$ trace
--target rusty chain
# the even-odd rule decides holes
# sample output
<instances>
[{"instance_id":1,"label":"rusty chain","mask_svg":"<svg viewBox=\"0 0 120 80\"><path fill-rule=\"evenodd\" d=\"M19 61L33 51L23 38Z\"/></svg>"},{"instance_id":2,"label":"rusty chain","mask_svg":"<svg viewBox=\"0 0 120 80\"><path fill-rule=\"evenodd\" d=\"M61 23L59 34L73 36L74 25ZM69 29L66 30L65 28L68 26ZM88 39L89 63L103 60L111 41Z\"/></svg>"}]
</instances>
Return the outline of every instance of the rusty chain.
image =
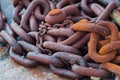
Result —
<instances>
[{"instance_id":1,"label":"rusty chain","mask_svg":"<svg viewBox=\"0 0 120 80\"><path fill-rule=\"evenodd\" d=\"M88 0L80 0L82 1L76 0L32 0L34 1L26 0L13 0L13 4L15 8L15 10L13 16L14 21L10 26L12 33L3 28L3 24L0 24L0 41L1 43L5 43L10 45L10 48L9 53L11 58L17 63L27 67L33 67L39 65L39 63L42 63L50 67L50 68L53 72L53 73L73 79L82 79L87 76L92 77L90 76L99 77L102 79L104 79L108 78L113 79L112 77L113 73L116 74L120 74L120 68L118 64L120 64L120 57L119 53L120 45L119 47L120 42L120 40L119 42L120 36L119 31L117 25L112 22L111 22L110 18L108 18L110 13L111 13L116 6L114 2L110 2L106 7L104 7L97 2L92 1ZM2 23L4 23L0 12L0 17ZM22 13L20 13L25 7L26 11ZM21 38L18 41L17 38ZM81 11L80 9L81 6ZM98 10L97 12L95 11Z\"/></svg>"}]
</instances>

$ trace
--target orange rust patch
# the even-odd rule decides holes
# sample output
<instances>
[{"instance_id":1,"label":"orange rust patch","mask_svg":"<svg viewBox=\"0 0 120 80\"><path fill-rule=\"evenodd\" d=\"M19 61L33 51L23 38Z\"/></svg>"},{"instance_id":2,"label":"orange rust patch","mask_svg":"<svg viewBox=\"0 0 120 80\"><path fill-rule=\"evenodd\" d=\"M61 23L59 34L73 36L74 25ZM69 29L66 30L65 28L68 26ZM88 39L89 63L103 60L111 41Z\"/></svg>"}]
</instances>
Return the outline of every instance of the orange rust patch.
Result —
<instances>
[{"instance_id":1,"label":"orange rust patch","mask_svg":"<svg viewBox=\"0 0 120 80\"><path fill-rule=\"evenodd\" d=\"M71 26L73 26L73 30L79 30L79 26L81 26L85 25L82 23L86 23L90 22L86 19L83 19L81 20L76 23ZM84 25L82 25L82 24L83 24Z\"/></svg>"},{"instance_id":2,"label":"orange rust patch","mask_svg":"<svg viewBox=\"0 0 120 80\"><path fill-rule=\"evenodd\" d=\"M120 75L120 66L113 63L107 62L103 63L100 65L100 67L105 69L113 73L118 74Z\"/></svg>"},{"instance_id":3,"label":"orange rust patch","mask_svg":"<svg viewBox=\"0 0 120 80\"><path fill-rule=\"evenodd\" d=\"M48 13L50 16L57 15L62 13L62 10L60 9L54 9L52 10Z\"/></svg>"},{"instance_id":4,"label":"orange rust patch","mask_svg":"<svg viewBox=\"0 0 120 80\"><path fill-rule=\"evenodd\" d=\"M81 23L85 23L90 22L86 19L83 19L79 21Z\"/></svg>"}]
</instances>

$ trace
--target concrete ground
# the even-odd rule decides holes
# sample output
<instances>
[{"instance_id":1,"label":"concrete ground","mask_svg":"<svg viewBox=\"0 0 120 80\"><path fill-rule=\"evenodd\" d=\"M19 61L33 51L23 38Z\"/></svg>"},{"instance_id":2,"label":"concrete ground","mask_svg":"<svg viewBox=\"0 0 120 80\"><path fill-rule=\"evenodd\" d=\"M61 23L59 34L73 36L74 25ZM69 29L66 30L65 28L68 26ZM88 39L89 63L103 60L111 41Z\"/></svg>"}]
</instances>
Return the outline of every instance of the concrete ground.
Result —
<instances>
[{"instance_id":1,"label":"concrete ground","mask_svg":"<svg viewBox=\"0 0 120 80\"><path fill-rule=\"evenodd\" d=\"M41 65L38 66L33 68L24 67L24 66L18 64L11 59L8 52L9 48L7 47L1 47L0 45L0 80L71 80L69 79L63 78L56 75L52 73L52 72L49 68L49 66Z\"/></svg>"}]
</instances>

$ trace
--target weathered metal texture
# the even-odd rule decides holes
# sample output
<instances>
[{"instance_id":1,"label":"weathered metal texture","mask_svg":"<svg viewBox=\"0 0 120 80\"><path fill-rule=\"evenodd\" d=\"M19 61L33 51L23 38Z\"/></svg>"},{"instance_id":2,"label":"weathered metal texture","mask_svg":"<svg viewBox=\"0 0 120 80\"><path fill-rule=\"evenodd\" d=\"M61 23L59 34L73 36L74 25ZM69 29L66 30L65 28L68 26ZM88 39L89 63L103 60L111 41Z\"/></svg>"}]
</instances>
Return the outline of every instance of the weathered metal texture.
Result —
<instances>
[{"instance_id":1,"label":"weathered metal texture","mask_svg":"<svg viewBox=\"0 0 120 80\"><path fill-rule=\"evenodd\" d=\"M70 79L63 78L58 76L51 72L52 71L48 68L49 67L44 65L33 68L29 68L23 67L23 66L16 63L9 57L8 51L8 47L1 47L0 45L0 80L68 80ZM12 18L14 7L13 7L11 2L13 1L11 0L0 0L0 5L1 3L2 10L7 18L7 22L10 24L12 22Z\"/></svg>"}]
</instances>

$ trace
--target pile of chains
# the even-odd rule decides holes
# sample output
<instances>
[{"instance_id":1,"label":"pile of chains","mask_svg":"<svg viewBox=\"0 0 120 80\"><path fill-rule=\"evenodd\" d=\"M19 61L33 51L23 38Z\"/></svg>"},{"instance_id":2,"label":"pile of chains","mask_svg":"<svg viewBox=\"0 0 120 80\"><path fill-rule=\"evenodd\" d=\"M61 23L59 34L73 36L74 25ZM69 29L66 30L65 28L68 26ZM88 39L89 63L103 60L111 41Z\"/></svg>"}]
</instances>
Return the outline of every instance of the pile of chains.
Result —
<instances>
[{"instance_id":1,"label":"pile of chains","mask_svg":"<svg viewBox=\"0 0 120 80\"><path fill-rule=\"evenodd\" d=\"M116 20L118 21L113 20L116 16L119 17L120 15L119 11L115 2L109 2L106 7L100 4L100 3L95 0L12 0L12 2L15 8L13 15L14 20L11 24L9 28L11 29L7 30L3 27L4 23L4 20L0 13L0 31L1 29L0 36L0 42L3 43L9 44L10 46L9 54L12 59L17 63L22 65L26 67L33 67L39 65L39 63L41 63L49 66L52 71L56 74L62 76L73 79L89 79L92 77L91 76L100 78L101 80L105 80L107 79L112 80L114 79L114 75L120 75L120 65L119 67L120 61L120 34L118 28L118 27L114 22L118 23L120 21ZM111 19L110 15L111 13L111 15L113 19ZM1 21L2 18L3 21Z\"/></svg>"}]
</instances>

